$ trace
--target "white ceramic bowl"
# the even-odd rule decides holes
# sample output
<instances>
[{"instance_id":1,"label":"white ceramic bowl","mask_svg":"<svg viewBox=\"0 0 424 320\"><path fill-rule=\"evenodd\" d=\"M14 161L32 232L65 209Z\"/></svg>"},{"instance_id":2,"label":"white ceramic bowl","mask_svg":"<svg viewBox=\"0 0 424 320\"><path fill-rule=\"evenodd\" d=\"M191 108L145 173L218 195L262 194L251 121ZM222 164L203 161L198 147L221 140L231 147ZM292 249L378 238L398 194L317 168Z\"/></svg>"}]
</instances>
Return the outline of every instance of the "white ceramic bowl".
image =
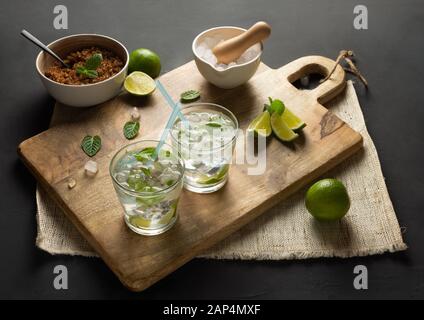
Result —
<instances>
[{"instance_id":1,"label":"white ceramic bowl","mask_svg":"<svg viewBox=\"0 0 424 320\"><path fill-rule=\"evenodd\" d=\"M260 45L260 53L253 59L245 63L232 66L222 71L215 69L215 67L201 58L196 51L197 46L204 40L204 38L220 35L225 40L236 36L247 30L242 28L230 26L225 26L221 27L217 27L209 29L199 34L194 40L192 44L192 50L195 58L195 62L199 71L206 80L218 87L226 89L234 88L247 82L255 73L260 63L260 58L263 48L262 42Z\"/></svg>"},{"instance_id":2,"label":"white ceramic bowl","mask_svg":"<svg viewBox=\"0 0 424 320\"><path fill-rule=\"evenodd\" d=\"M66 105L77 107L86 107L96 105L106 101L116 96L120 91L127 74L129 57L127 49L119 42L111 37L95 34L78 34L61 38L47 45L62 58L72 52L86 47L97 46L111 51L124 61L124 66L121 71L112 77L98 83L81 85L71 85L58 83L46 77L44 73L47 68L53 64L54 58L42 51L38 55L36 61L36 68L42 82L49 93L52 96L58 101Z\"/></svg>"}]
</instances>

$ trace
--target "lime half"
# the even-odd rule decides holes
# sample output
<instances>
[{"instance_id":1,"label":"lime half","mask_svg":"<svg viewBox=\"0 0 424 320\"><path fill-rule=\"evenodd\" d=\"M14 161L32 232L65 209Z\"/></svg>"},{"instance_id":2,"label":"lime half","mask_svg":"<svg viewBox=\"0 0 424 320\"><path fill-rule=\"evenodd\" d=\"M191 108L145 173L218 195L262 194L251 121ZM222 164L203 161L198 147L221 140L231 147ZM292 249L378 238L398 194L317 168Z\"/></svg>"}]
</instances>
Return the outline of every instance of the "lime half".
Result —
<instances>
[{"instance_id":1,"label":"lime half","mask_svg":"<svg viewBox=\"0 0 424 320\"><path fill-rule=\"evenodd\" d=\"M155 90L156 84L154 80L150 76L145 73L139 71L135 71L126 77L124 83L124 87L129 93L140 96L145 96L151 94Z\"/></svg>"},{"instance_id":2,"label":"lime half","mask_svg":"<svg viewBox=\"0 0 424 320\"><path fill-rule=\"evenodd\" d=\"M282 141L286 142L290 142L294 140L298 137L298 134L288 127L283 118L281 114L280 116L277 112L274 112L271 117L271 124L272 130L277 137L278 138Z\"/></svg>"},{"instance_id":3,"label":"lime half","mask_svg":"<svg viewBox=\"0 0 424 320\"><path fill-rule=\"evenodd\" d=\"M291 130L295 131L299 131L305 127L306 125L303 121L292 112L286 107L282 115L282 118L283 120Z\"/></svg>"},{"instance_id":4,"label":"lime half","mask_svg":"<svg viewBox=\"0 0 424 320\"><path fill-rule=\"evenodd\" d=\"M267 137L272 133L271 124L271 117L268 111L264 111L264 112L256 117L249 125L247 130L251 132L253 132L258 135L261 135Z\"/></svg>"}]
</instances>

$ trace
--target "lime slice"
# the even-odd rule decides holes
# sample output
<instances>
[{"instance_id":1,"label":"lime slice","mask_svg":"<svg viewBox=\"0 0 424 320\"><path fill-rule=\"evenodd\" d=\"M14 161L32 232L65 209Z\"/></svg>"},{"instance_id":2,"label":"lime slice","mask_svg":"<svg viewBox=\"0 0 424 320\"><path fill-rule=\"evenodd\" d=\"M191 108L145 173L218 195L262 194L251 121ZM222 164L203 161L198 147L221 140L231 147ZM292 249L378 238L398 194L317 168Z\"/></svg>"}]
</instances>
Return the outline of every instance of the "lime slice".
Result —
<instances>
[{"instance_id":1,"label":"lime slice","mask_svg":"<svg viewBox=\"0 0 424 320\"><path fill-rule=\"evenodd\" d=\"M252 130L255 134L259 134L264 136L267 137L272 133L271 124L271 117L268 111L264 111L264 112L256 117L249 125L247 130L252 132Z\"/></svg>"},{"instance_id":2,"label":"lime slice","mask_svg":"<svg viewBox=\"0 0 424 320\"><path fill-rule=\"evenodd\" d=\"M151 221L140 216L131 216L129 219L130 224L138 228L146 228L150 227L151 223Z\"/></svg>"},{"instance_id":3,"label":"lime slice","mask_svg":"<svg viewBox=\"0 0 424 320\"><path fill-rule=\"evenodd\" d=\"M222 166L218 172L215 175L211 176L206 176L206 175L200 178L197 182L200 184L214 184L219 182L223 180L225 177L227 173L229 168L229 164L225 164L227 165Z\"/></svg>"},{"instance_id":4,"label":"lime slice","mask_svg":"<svg viewBox=\"0 0 424 320\"><path fill-rule=\"evenodd\" d=\"M306 125L306 123L305 123L298 117L286 107L282 115L282 118L283 120L291 130L295 131L299 131L305 127Z\"/></svg>"},{"instance_id":5,"label":"lime slice","mask_svg":"<svg viewBox=\"0 0 424 320\"><path fill-rule=\"evenodd\" d=\"M135 95L144 96L151 94L156 88L156 84L154 80L148 75L144 73L139 71L135 71L126 77L124 84L125 89L130 93Z\"/></svg>"},{"instance_id":6,"label":"lime slice","mask_svg":"<svg viewBox=\"0 0 424 320\"><path fill-rule=\"evenodd\" d=\"M271 124L272 130L274 133L281 141L288 142L295 140L298 136L299 135L292 130L291 130L284 121L282 115L280 115L276 112L274 112L271 117Z\"/></svg>"}]
</instances>

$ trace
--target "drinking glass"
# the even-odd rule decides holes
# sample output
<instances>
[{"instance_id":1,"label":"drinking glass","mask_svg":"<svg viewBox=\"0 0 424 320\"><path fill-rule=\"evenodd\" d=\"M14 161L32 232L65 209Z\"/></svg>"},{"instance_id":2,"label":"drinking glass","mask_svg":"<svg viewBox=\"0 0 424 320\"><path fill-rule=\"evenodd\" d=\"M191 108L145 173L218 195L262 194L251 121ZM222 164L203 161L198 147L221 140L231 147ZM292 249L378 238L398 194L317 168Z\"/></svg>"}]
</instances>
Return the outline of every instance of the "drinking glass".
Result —
<instances>
[{"instance_id":1,"label":"drinking glass","mask_svg":"<svg viewBox=\"0 0 424 320\"><path fill-rule=\"evenodd\" d=\"M155 149L159 142L154 140L142 140L123 147L117 151L110 163L110 174L119 200L124 210L125 222L132 231L142 235L157 235L169 230L176 222L178 215L177 207L182 188L185 167L184 162L176 150L166 143L162 146L160 151L155 157Z\"/></svg>"},{"instance_id":2,"label":"drinking glass","mask_svg":"<svg viewBox=\"0 0 424 320\"><path fill-rule=\"evenodd\" d=\"M184 160L186 169L185 171L184 186L187 190L198 193L210 193L218 190L224 186L227 180L231 161L235 146L238 128L238 123L237 119L231 111L222 106L211 103L193 103L180 108L185 119L177 119L173 126L170 134L173 147L178 150Z\"/></svg>"}]
</instances>

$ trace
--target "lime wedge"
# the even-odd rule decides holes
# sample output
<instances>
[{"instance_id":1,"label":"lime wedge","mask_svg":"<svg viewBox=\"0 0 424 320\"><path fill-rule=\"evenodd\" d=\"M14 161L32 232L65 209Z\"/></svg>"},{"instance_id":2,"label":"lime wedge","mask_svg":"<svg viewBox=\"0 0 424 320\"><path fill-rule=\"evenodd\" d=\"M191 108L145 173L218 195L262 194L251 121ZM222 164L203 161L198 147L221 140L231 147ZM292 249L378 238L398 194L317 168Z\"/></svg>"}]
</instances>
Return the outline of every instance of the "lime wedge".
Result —
<instances>
[{"instance_id":1,"label":"lime wedge","mask_svg":"<svg viewBox=\"0 0 424 320\"><path fill-rule=\"evenodd\" d=\"M151 222L151 221L140 216L131 216L129 220L130 224L136 227L141 228L147 228L150 226Z\"/></svg>"},{"instance_id":2,"label":"lime wedge","mask_svg":"<svg viewBox=\"0 0 424 320\"><path fill-rule=\"evenodd\" d=\"M256 117L249 125L247 130L253 132L258 135L260 134L261 135L267 137L272 133L271 124L271 117L268 111L264 111L264 112Z\"/></svg>"},{"instance_id":3,"label":"lime wedge","mask_svg":"<svg viewBox=\"0 0 424 320\"><path fill-rule=\"evenodd\" d=\"M169 211L159 220L159 224L163 225L167 225L171 220L174 217L176 209L177 203L173 203Z\"/></svg>"},{"instance_id":4,"label":"lime wedge","mask_svg":"<svg viewBox=\"0 0 424 320\"><path fill-rule=\"evenodd\" d=\"M282 115L282 118L283 120L291 130L295 131L299 131L305 127L306 125L306 123L305 123L298 117L286 107Z\"/></svg>"},{"instance_id":5,"label":"lime wedge","mask_svg":"<svg viewBox=\"0 0 424 320\"><path fill-rule=\"evenodd\" d=\"M274 133L281 141L288 142L295 140L298 136L299 135L292 130L288 127L288 126L284 121L282 115L280 115L276 112L274 112L271 117L271 122L272 130Z\"/></svg>"},{"instance_id":6,"label":"lime wedge","mask_svg":"<svg viewBox=\"0 0 424 320\"><path fill-rule=\"evenodd\" d=\"M145 96L150 94L156 89L156 84L154 80L148 75L144 73L139 71L135 71L130 74L126 78L124 82L124 87L129 93L140 96Z\"/></svg>"},{"instance_id":7,"label":"lime wedge","mask_svg":"<svg viewBox=\"0 0 424 320\"><path fill-rule=\"evenodd\" d=\"M229 168L229 164L223 165L220 169L215 175L211 176L206 176L206 175L200 178L197 182L200 184L213 184L217 183L221 181L225 178L226 174L227 173Z\"/></svg>"}]
</instances>

